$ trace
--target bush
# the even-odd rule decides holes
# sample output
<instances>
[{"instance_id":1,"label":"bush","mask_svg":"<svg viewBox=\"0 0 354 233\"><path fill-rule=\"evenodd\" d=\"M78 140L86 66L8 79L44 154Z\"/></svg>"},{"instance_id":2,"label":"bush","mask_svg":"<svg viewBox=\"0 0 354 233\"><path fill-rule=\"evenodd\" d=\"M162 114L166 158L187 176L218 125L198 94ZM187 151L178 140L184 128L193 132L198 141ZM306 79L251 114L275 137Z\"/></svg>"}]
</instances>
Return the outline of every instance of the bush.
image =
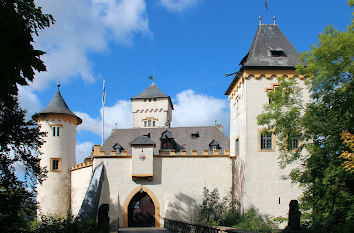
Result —
<instances>
[{"instance_id":1,"label":"bush","mask_svg":"<svg viewBox=\"0 0 354 233\"><path fill-rule=\"evenodd\" d=\"M85 221L81 221L76 219L71 216L69 216L66 218L55 217L49 216L49 217L43 216L40 221L36 221L32 222L31 226L29 230L29 231L23 233L79 233L77 232L84 233L97 233L101 232L98 228L95 222Z\"/></svg>"},{"instance_id":2,"label":"bush","mask_svg":"<svg viewBox=\"0 0 354 233\"><path fill-rule=\"evenodd\" d=\"M247 230L261 232L274 232L276 228L276 224L266 215L261 215L258 211L258 210L253 208L249 210L241 217L241 222L232 226L235 228L243 230Z\"/></svg>"}]
</instances>

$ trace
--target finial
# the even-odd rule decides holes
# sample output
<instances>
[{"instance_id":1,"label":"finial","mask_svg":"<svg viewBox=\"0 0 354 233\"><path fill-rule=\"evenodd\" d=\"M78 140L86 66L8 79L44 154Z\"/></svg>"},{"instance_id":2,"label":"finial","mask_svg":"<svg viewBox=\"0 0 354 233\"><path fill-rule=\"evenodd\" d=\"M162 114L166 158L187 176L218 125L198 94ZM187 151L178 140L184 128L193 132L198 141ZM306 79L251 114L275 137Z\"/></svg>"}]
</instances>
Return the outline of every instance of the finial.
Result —
<instances>
[{"instance_id":1,"label":"finial","mask_svg":"<svg viewBox=\"0 0 354 233\"><path fill-rule=\"evenodd\" d=\"M276 25L276 17L274 16L273 15L274 25Z\"/></svg>"},{"instance_id":2,"label":"finial","mask_svg":"<svg viewBox=\"0 0 354 233\"><path fill-rule=\"evenodd\" d=\"M58 91L60 87L60 83L58 81L57 85Z\"/></svg>"},{"instance_id":3,"label":"finial","mask_svg":"<svg viewBox=\"0 0 354 233\"><path fill-rule=\"evenodd\" d=\"M260 15L259 18L259 25L263 24L261 22L262 17Z\"/></svg>"}]
</instances>

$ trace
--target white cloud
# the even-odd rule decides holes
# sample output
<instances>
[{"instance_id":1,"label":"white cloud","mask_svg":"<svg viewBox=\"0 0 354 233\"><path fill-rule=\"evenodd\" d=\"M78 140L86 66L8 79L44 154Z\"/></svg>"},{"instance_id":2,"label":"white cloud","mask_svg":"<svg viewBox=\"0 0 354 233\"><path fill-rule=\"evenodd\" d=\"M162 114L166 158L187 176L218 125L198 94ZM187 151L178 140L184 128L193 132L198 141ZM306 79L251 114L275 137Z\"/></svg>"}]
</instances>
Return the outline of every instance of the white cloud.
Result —
<instances>
[{"instance_id":1,"label":"white cloud","mask_svg":"<svg viewBox=\"0 0 354 233\"><path fill-rule=\"evenodd\" d=\"M189 89L177 94L175 101L173 115L172 126L199 126L214 125L216 119L218 123L223 124L227 133L229 126L229 118L228 105L227 100L214 98L214 97L202 94L196 94L193 90Z\"/></svg>"},{"instance_id":2,"label":"white cloud","mask_svg":"<svg viewBox=\"0 0 354 233\"><path fill-rule=\"evenodd\" d=\"M117 128L132 128L132 121L133 121L131 109L131 102L124 100L118 100L113 106L109 106L105 107L105 139L109 136L112 130L116 127L117 122ZM87 113L77 112L74 113L79 116L84 122L78 126L78 131L88 131L96 134L101 136L102 128L102 107L100 110L100 118L94 118L90 116Z\"/></svg>"},{"instance_id":3,"label":"white cloud","mask_svg":"<svg viewBox=\"0 0 354 233\"><path fill-rule=\"evenodd\" d=\"M107 50L108 42L112 40L121 43L128 44L132 44L133 36L137 33L149 33L148 22L146 14L145 0L86 0L76 1L68 0L54 1L56 0L46 1L38 0L38 5L43 6L43 12L52 14L56 20L55 24L41 31L39 37L36 38L36 48L46 51L46 55L42 56L48 71L37 74L33 84L36 89L43 89L51 82L55 81L66 82L73 77L79 77L86 82L93 82L96 75L93 70L94 65L88 57L88 52L101 52Z\"/></svg>"},{"instance_id":4,"label":"white cloud","mask_svg":"<svg viewBox=\"0 0 354 233\"><path fill-rule=\"evenodd\" d=\"M91 152L92 152L92 146L95 144L91 142L84 142L76 145L76 163L82 163L86 157L90 156Z\"/></svg>"},{"instance_id":5,"label":"white cloud","mask_svg":"<svg viewBox=\"0 0 354 233\"><path fill-rule=\"evenodd\" d=\"M199 0L160 0L160 4L164 7L169 11L172 12L180 12L186 9L194 7L201 1Z\"/></svg>"},{"instance_id":6,"label":"white cloud","mask_svg":"<svg viewBox=\"0 0 354 233\"><path fill-rule=\"evenodd\" d=\"M35 113L40 111L41 109L42 111L42 106L39 99L37 95L33 93L33 89L31 87L27 86L18 86L19 91L18 96L19 101L21 108L26 110L27 111L27 115L26 115L28 119Z\"/></svg>"}]
</instances>

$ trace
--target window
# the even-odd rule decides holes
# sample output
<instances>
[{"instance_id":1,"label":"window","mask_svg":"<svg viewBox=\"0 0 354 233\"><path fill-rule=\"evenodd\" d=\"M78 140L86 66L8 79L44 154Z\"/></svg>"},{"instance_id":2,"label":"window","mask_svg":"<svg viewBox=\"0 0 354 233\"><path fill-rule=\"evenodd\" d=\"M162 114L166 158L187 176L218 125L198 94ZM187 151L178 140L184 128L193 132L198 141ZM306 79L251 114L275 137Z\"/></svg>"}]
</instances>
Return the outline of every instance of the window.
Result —
<instances>
[{"instance_id":1,"label":"window","mask_svg":"<svg viewBox=\"0 0 354 233\"><path fill-rule=\"evenodd\" d=\"M149 102L151 102L151 99L149 99Z\"/></svg>"},{"instance_id":2,"label":"window","mask_svg":"<svg viewBox=\"0 0 354 233\"><path fill-rule=\"evenodd\" d=\"M283 50L277 49L279 50L270 50L272 58L273 57L285 57L286 56Z\"/></svg>"},{"instance_id":3,"label":"window","mask_svg":"<svg viewBox=\"0 0 354 233\"><path fill-rule=\"evenodd\" d=\"M217 141L213 140L212 141L209 145L209 146L212 151L215 150L220 149L219 143Z\"/></svg>"},{"instance_id":4,"label":"window","mask_svg":"<svg viewBox=\"0 0 354 233\"><path fill-rule=\"evenodd\" d=\"M60 134L60 126L53 126L52 129L53 136L59 136Z\"/></svg>"},{"instance_id":5,"label":"window","mask_svg":"<svg viewBox=\"0 0 354 233\"><path fill-rule=\"evenodd\" d=\"M258 132L258 151L274 151L275 149L275 136L272 132L266 131L263 130L265 129L259 129Z\"/></svg>"},{"instance_id":6,"label":"window","mask_svg":"<svg viewBox=\"0 0 354 233\"><path fill-rule=\"evenodd\" d=\"M239 155L239 139L238 137L235 141L235 155Z\"/></svg>"},{"instance_id":7,"label":"window","mask_svg":"<svg viewBox=\"0 0 354 233\"><path fill-rule=\"evenodd\" d=\"M61 159L59 158L51 158L50 161L50 171L57 172L61 172Z\"/></svg>"},{"instance_id":8,"label":"window","mask_svg":"<svg viewBox=\"0 0 354 233\"><path fill-rule=\"evenodd\" d=\"M192 139L196 139L196 138L200 137L199 132L193 132L191 135Z\"/></svg>"},{"instance_id":9,"label":"window","mask_svg":"<svg viewBox=\"0 0 354 233\"><path fill-rule=\"evenodd\" d=\"M266 149L272 149L272 134L268 132L266 132L261 134L261 147L262 151L264 149L268 150Z\"/></svg>"},{"instance_id":10,"label":"window","mask_svg":"<svg viewBox=\"0 0 354 233\"><path fill-rule=\"evenodd\" d=\"M146 118L142 120L145 128L150 127L154 127L156 126L156 122L159 120L157 118L149 117Z\"/></svg>"},{"instance_id":11,"label":"window","mask_svg":"<svg viewBox=\"0 0 354 233\"><path fill-rule=\"evenodd\" d=\"M291 138L290 138L289 142L290 140L290 149L298 149L299 147L299 139L295 137Z\"/></svg>"}]
</instances>

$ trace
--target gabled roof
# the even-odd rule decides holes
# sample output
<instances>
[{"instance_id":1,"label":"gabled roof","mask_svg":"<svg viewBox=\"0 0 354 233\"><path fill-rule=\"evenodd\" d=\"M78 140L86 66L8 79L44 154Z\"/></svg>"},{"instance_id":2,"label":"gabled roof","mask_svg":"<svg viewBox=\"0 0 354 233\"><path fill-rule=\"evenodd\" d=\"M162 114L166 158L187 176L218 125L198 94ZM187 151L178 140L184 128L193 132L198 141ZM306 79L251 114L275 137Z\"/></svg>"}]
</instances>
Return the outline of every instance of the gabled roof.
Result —
<instances>
[{"instance_id":1,"label":"gabled roof","mask_svg":"<svg viewBox=\"0 0 354 233\"><path fill-rule=\"evenodd\" d=\"M34 119L38 117L39 116L49 114L64 114L73 116L77 118L78 122L78 124L82 124L82 120L72 112L71 111L67 105L61 94L59 89L60 85L58 83L58 88L56 93L51 100L46 108L38 113L35 114L31 117Z\"/></svg>"},{"instance_id":2,"label":"gabled roof","mask_svg":"<svg viewBox=\"0 0 354 233\"><path fill-rule=\"evenodd\" d=\"M130 145L156 145L156 143L150 139L149 135L145 135L138 137L131 142Z\"/></svg>"},{"instance_id":3,"label":"gabled roof","mask_svg":"<svg viewBox=\"0 0 354 233\"><path fill-rule=\"evenodd\" d=\"M248 53L241 61L240 65L244 67L252 67L256 66L269 67L294 67L300 62L299 58L299 54L294 47L281 31L277 25L261 24L258 28ZM272 50L276 55L272 54ZM280 54L283 56L276 56Z\"/></svg>"},{"instance_id":4,"label":"gabled roof","mask_svg":"<svg viewBox=\"0 0 354 233\"><path fill-rule=\"evenodd\" d=\"M156 86L154 82L151 85L141 93L138 95L130 99L137 99L154 98L169 98L169 96L165 94Z\"/></svg>"}]
</instances>

